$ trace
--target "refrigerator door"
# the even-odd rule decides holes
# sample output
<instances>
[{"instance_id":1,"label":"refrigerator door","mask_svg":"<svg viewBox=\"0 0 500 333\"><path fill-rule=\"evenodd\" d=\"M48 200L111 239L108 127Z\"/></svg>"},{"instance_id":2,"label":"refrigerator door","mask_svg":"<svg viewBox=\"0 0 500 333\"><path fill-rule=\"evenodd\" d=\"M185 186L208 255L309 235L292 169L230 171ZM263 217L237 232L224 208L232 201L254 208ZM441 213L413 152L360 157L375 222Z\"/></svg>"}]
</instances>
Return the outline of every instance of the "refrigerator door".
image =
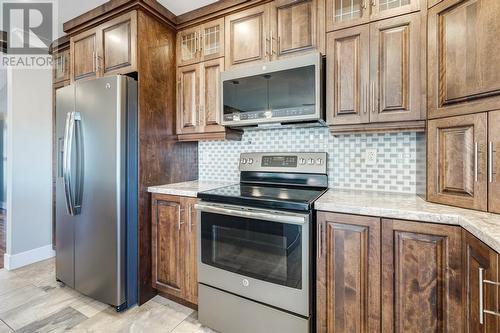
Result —
<instances>
[{"instance_id":1,"label":"refrigerator door","mask_svg":"<svg viewBox=\"0 0 500 333\"><path fill-rule=\"evenodd\" d=\"M113 76L76 84L76 109L80 118L83 153L82 193L80 209L80 214L75 221L75 289L86 295L105 303L116 306L122 305L126 300L125 264L126 254L125 247L126 223L126 171L127 155L126 151L127 109L127 77Z\"/></svg>"},{"instance_id":2,"label":"refrigerator door","mask_svg":"<svg viewBox=\"0 0 500 333\"><path fill-rule=\"evenodd\" d=\"M75 157L66 153L64 148L68 148L69 117L75 111L75 90L73 85L56 90L56 125L55 132L56 136L55 140L57 157L56 162L56 208L55 212L56 216L56 275L57 279L63 282L68 286L74 288L74 226L77 222L78 216L72 216L69 211L68 206L70 193L67 192L67 182L65 182L65 175L68 176L65 163L67 164L69 158ZM72 148L74 148L75 139L73 140ZM69 162L74 164L74 160Z\"/></svg>"}]
</instances>

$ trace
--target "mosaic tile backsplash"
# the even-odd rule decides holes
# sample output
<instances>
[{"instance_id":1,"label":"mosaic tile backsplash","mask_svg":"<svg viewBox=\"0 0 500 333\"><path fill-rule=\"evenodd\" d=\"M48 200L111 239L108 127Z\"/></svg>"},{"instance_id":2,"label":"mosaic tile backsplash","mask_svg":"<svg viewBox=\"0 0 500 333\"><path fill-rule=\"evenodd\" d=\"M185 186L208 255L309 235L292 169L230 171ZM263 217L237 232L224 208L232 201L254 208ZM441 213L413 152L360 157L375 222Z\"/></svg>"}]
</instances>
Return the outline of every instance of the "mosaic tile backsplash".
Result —
<instances>
[{"instance_id":1,"label":"mosaic tile backsplash","mask_svg":"<svg viewBox=\"0 0 500 333\"><path fill-rule=\"evenodd\" d=\"M421 167L425 160L425 138L424 134L407 132L399 133L354 134L337 136L331 135L328 128L290 128L286 129L250 130L245 132L241 141L203 141L199 143L199 180L231 181L238 182L239 176L238 165L240 153L248 152L328 152L329 156L328 166L330 187L335 188L369 190L408 193L417 193L423 181ZM370 161L367 154L376 149L376 161Z\"/></svg>"}]
</instances>

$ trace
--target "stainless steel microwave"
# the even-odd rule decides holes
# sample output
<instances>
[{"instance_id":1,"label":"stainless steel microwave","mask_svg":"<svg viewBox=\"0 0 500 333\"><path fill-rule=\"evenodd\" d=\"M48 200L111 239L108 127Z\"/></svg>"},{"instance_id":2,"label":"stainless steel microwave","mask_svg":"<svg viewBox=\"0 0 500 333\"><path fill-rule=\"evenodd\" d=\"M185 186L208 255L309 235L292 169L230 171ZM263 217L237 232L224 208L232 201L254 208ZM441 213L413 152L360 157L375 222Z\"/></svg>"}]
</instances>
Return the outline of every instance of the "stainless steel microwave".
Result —
<instances>
[{"instance_id":1,"label":"stainless steel microwave","mask_svg":"<svg viewBox=\"0 0 500 333\"><path fill-rule=\"evenodd\" d=\"M319 122L323 120L323 81L322 58L319 52L267 63L233 69L221 73L221 101L220 124L232 127L242 127L263 124L309 122Z\"/></svg>"}]
</instances>

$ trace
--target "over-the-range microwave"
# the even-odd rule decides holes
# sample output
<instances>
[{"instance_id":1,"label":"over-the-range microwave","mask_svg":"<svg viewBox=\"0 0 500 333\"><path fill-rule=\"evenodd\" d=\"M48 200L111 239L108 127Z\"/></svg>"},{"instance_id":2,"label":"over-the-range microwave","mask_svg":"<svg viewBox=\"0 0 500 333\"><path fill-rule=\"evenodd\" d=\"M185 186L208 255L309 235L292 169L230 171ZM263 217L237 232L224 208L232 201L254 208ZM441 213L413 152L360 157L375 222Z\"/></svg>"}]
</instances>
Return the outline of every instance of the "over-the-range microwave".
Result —
<instances>
[{"instance_id":1,"label":"over-the-range microwave","mask_svg":"<svg viewBox=\"0 0 500 333\"><path fill-rule=\"evenodd\" d=\"M265 124L315 122L324 124L323 95L323 73L322 58L319 52L261 64L232 69L221 73L221 109L219 123L224 126L235 127L242 127Z\"/></svg>"}]
</instances>

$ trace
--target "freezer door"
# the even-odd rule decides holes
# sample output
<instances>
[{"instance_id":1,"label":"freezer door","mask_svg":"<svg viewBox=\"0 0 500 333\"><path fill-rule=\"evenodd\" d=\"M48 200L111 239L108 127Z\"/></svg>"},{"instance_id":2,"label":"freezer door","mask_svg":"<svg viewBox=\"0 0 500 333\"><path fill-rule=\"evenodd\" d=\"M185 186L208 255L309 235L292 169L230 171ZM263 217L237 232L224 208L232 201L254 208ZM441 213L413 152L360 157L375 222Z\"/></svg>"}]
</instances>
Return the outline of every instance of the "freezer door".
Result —
<instances>
[{"instance_id":1,"label":"freezer door","mask_svg":"<svg viewBox=\"0 0 500 333\"><path fill-rule=\"evenodd\" d=\"M76 87L76 110L79 114L81 124L83 148L83 188L80 212L75 228L75 289L86 295L105 303L116 306L123 304L126 299L125 267L126 175L126 162L127 78L120 76L115 76L79 83Z\"/></svg>"},{"instance_id":2,"label":"freezer door","mask_svg":"<svg viewBox=\"0 0 500 333\"><path fill-rule=\"evenodd\" d=\"M56 97L55 147L57 156L56 159L56 230L56 278L70 287L74 288L74 226L77 222L78 216L72 216L68 209L69 197L70 193L67 192L67 185L65 178L65 163L75 164L74 156L68 156L69 150L66 154L65 148L74 148L75 140L72 140L72 147L68 147L68 136L69 128L68 117L75 111L75 91L74 86L68 86L57 90ZM71 162L68 158L72 159Z\"/></svg>"}]
</instances>

